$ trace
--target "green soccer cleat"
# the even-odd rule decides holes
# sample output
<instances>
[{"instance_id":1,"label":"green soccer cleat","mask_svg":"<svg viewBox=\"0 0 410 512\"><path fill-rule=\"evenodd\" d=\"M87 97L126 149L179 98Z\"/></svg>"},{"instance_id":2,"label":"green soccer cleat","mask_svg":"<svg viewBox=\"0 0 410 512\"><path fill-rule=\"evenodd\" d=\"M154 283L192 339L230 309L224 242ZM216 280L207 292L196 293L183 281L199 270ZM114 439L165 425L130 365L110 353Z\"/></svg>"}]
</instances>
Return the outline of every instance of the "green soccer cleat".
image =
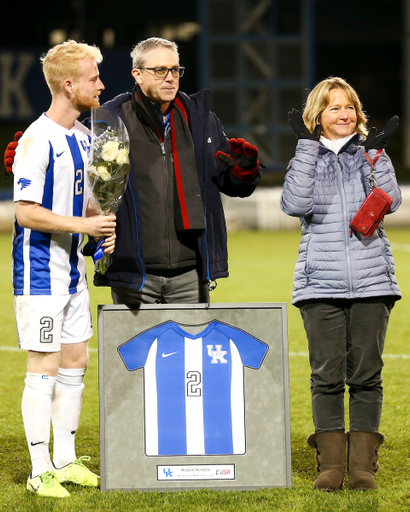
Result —
<instances>
[{"instance_id":1,"label":"green soccer cleat","mask_svg":"<svg viewBox=\"0 0 410 512\"><path fill-rule=\"evenodd\" d=\"M49 471L46 471L40 475L33 478L31 478L31 474L27 481L27 490L36 494L39 496L61 498L69 497L70 495L68 491L61 485L57 479L56 474Z\"/></svg>"},{"instance_id":2,"label":"green soccer cleat","mask_svg":"<svg viewBox=\"0 0 410 512\"><path fill-rule=\"evenodd\" d=\"M83 461L89 461L91 457L83 456L78 459L76 459L71 463L59 469L55 468L55 474L59 483L72 483L83 486L90 487L100 487L100 477L89 470L83 463Z\"/></svg>"}]
</instances>

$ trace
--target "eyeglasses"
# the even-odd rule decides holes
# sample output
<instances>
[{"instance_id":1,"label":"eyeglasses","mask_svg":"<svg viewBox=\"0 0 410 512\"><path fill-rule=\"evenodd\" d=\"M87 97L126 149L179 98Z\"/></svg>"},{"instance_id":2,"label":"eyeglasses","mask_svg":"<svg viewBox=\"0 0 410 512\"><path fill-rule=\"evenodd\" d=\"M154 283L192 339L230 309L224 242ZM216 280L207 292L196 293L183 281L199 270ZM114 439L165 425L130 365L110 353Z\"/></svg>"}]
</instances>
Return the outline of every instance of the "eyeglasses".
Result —
<instances>
[{"instance_id":1,"label":"eyeglasses","mask_svg":"<svg viewBox=\"0 0 410 512\"><path fill-rule=\"evenodd\" d=\"M160 68L142 67L137 69L146 70L150 70L154 72L154 76L157 78L164 79L167 77L169 72L171 72L172 76L175 78L179 78L183 76L185 69L185 67L166 68Z\"/></svg>"}]
</instances>

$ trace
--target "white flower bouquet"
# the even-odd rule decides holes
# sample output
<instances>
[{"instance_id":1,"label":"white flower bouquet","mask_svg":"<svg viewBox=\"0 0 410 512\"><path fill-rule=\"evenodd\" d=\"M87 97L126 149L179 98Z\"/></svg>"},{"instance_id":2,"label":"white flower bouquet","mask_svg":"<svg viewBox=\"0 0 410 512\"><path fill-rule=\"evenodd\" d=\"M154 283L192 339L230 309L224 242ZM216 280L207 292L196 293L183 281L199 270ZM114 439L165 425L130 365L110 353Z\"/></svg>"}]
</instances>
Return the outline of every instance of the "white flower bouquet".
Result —
<instances>
[{"instance_id":1,"label":"white flower bouquet","mask_svg":"<svg viewBox=\"0 0 410 512\"><path fill-rule=\"evenodd\" d=\"M91 201L93 206L100 214L107 215L116 213L126 189L130 170L129 153L129 138L126 127L120 118L104 108L92 109L91 114L92 148L91 164L88 169L88 175L92 191ZM101 246L104 240L100 240L94 253L95 270L104 275L111 262L111 255L105 254Z\"/></svg>"}]
</instances>

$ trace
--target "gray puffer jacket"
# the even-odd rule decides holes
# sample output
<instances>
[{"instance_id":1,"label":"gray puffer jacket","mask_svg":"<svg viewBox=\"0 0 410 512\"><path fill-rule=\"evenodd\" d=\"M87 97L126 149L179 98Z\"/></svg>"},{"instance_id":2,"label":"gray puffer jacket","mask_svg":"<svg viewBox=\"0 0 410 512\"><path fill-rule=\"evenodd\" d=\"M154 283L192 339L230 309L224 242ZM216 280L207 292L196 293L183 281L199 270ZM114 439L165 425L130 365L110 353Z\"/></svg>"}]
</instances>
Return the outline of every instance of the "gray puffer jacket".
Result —
<instances>
[{"instance_id":1,"label":"gray puffer jacket","mask_svg":"<svg viewBox=\"0 0 410 512\"><path fill-rule=\"evenodd\" d=\"M381 223L371 237L366 238L350 232L349 223L370 191L368 180L371 168L364 156L364 148L360 146L361 136L357 135L350 139L337 155L318 142L305 139L298 140L295 156L288 166L281 199L281 208L287 215L300 217L302 234L294 277L293 304L310 299L355 299L382 296L393 296L397 299L402 298L395 275L395 265L389 241ZM388 214L396 211L401 203L401 194L390 159L384 150L374 167L377 185L394 199ZM369 154L373 161L377 150L370 150Z\"/></svg>"}]
</instances>

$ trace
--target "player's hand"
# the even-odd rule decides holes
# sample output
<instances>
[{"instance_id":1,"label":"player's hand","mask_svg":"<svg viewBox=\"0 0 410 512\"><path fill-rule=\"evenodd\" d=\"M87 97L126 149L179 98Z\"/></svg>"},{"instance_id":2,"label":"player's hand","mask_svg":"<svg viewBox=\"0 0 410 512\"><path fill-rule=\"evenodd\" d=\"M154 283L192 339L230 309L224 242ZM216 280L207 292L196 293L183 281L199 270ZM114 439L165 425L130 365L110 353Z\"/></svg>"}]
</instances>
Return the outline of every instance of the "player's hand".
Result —
<instances>
[{"instance_id":1,"label":"player's hand","mask_svg":"<svg viewBox=\"0 0 410 512\"><path fill-rule=\"evenodd\" d=\"M297 139L306 139L310 140L319 141L321 134L322 128L320 124L317 125L312 133L309 131L305 124L301 113L297 109L292 109L292 111L288 112L288 120L292 129L296 135Z\"/></svg>"},{"instance_id":2,"label":"player's hand","mask_svg":"<svg viewBox=\"0 0 410 512\"><path fill-rule=\"evenodd\" d=\"M377 130L374 126L370 129L366 139L363 144L367 153L371 149L385 149L390 139L390 138L397 129L399 125L399 116L394 116L388 121L380 133L377 133Z\"/></svg>"},{"instance_id":3,"label":"player's hand","mask_svg":"<svg viewBox=\"0 0 410 512\"><path fill-rule=\"evenodd\" d=\"M93 216L84 218L87 228L87 234L97 239L103 238L107 238L111 237L115 235L116 219L115 215L97 215Z\"/></svg>"},{"instance_id":4,"label":"player's hand","mask_svg":"<svg viewBox=\"0 0 410 512\"><path fill-rule=\"evenodd\" d=\"M10 142L7 146L4 155L4 163L7 174L11 174L15 156L15 151L18 145L18 142L19 138L24 134L20 131L19 131L15 133L14 137L14 141Z\"/></svg>"},{"instance_id":5,"label":"player's hand","mask_svg":"<svg viewBox=\"0 0 410 512\"><path fill-rule=\"evenodd\" d=\"M238 178L248 180L253 179L257 174L259 167L258 149L253 145L241 138L237 139L233 138L229 140L230 155L220 151L215 154L216 158L232 170L233 172Z\"/></svg>"},{"instance_id":6,"label":"player's hand","mask_svg":"<svg viewBox=\"0 0 410 512\"><path fill-rule=\"evenodd\" d=\"M104 248L104 252L107 254L111 254L114 252L116 240L116 233L114 230L114 232L111 236L107 237L102 245Z\"/></svg>"}]
</instances>

